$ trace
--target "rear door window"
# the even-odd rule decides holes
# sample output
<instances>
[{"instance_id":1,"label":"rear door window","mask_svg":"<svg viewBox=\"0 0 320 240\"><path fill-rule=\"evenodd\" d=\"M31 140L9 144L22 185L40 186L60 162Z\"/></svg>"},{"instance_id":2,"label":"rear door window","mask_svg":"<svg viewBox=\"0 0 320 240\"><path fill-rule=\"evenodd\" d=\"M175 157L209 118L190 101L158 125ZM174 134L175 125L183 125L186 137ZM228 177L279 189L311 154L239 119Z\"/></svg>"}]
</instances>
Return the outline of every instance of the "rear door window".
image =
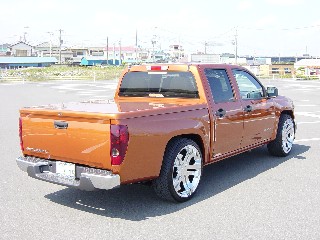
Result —
<instances>
[{"instance_id":1,"label":"rear door window","mask_svg":"<svg viewBox=\"0 0 320 240\"><path fill-rule=\"evenodd\" d=\"M226 102L234 101L234 95L229 78L225 69L216 69L206 68L204 71L210 86L212 95L215 103L219 103Z\"/></svg>"}]
</instances>

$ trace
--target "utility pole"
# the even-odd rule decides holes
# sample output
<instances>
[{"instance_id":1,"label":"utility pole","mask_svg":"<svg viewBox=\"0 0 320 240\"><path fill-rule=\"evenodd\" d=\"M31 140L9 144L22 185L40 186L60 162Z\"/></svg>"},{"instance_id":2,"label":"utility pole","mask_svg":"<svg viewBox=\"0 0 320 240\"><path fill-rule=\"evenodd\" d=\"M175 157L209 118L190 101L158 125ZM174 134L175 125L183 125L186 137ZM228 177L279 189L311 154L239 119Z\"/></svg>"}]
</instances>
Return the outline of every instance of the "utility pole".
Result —
<instances>
[{"instance_id":1,"label":"utility pole","mask_svg":"<svg viewBox=\"0 0 320 240\"><path fill-rule=\"evenodd\" d=\"M237 36L238 38L237 29L236 27L235 40L235 64L237 64L238 52L238 41Z\"/></svg>"},{"instance_id":2,"label":"utility pole","mask_svg":"<svg viewBox=\"0 0 320 240\"><path fill-rule=\"evenodd\" d=\"M61 34L63 30L61 29L59 29L59 64L61 64L61 46L63 42L62 37L61 39Z\"/></svg>"},{"instance_id":3,"label":"utility pole","mask_svg":"<svg viewBox=\"0 0 320 240\"><path fill-rule=\"evenodd\" d=\"M136 33L135 46L135 51L136 59L136 63L138 63L138 52L137 54L138 48L137 50L138 46L138 42L137 31L136 29Z\"/></svg>"},{"instance_id":4,"label":"utility pole","mask_svg":"<svg viewBox=\"0 0 320 240\"><path fill-rule=\"evenodd\" d=\"M151 40L152 46L152 60L154 64L155 61L155 44L157 44L157 36L158 35L154 34ZM157 28L156 26L155 28Z\"/></svg>"},{"instance_id":5,"label":"utility pole","mask_svg":"<svg viewBox=\"0 0 320 240\"><path fill-rule=\"evenodd\" d=\"M119 42L119 67L121 64L121 39Z\"/></svg>"},{"instance_id":6,"label":"utility pole","mask_svg":"<svg viewBox=\"0 0 320 240\"><path fill-rule=\"evenodd\" d=\"M181 43L181 39L179 34L179 38L178 41L179 39L178 44L179 44L178 47L178 60L180 63L181 53L181 48L182 50Z\"/></svg>"},{"instance_id":7,"label":"utility pole","mask_svg":"<svg viewBox=\"0 0 320 240\"><path fill-rule=\"evenodd\" d=\"M109 45L108 36L107 38L107 65L109 65L109 61L108 63L109 57L108 59L109 53Z\"/></svg>"},{"instance_id":8,"label":"utility pole","mask_svg":"<svg viewBox=\"0 0 320 240\"><path fill-rule=\"evenodd\" d=\"M115 65L115 43L113 43L113 65Z\"/></svg>"},{"instance_id":9,"label":"utility pole","mask_svg":"<svg viewBox=\"0 0 320 240\"><path fill-rule=\"evenodd\" d=\"M154 40L151 41L153 47L152 50L153 60L153 64L155 61L155 57L154 46L156 43L156 41Z\"/></svg>"},{"instance_id":10,"label":"utility pole","mask_svg":"<svg viewBox=\"0 0 320 240\"><path fill-rule=\"evenodd\" d=\"M306 56L308 56L308 46L306 46Z\"/></svg>"},{"instance_id":11,"label":"utility pole","mask_svg":"<svg viewBox=\"0 0 320 240\"><path fill-rule=\"evenodd\" d=\"M24 27L25 31L24 29L24 34L23 39L24 43L27 43L26 34L27 36L27 30L25 30L29 28L29 26L26 26Z\"/></svg>"},{"instance_id":12,"label":"utility pole","mask_svg":"<svg viewBox=\"0 0 320 240\"><path fill-rule=\"evenodd\" d=\"M52 37L53 33L51 32L47 32L49 35L50 39L48 40L50 40L49 45L50 43L49 49L50 57L52 57Z\"/></svg>"},{"instance_id":13,"label":"utility pole","mask_svg":"<svg viewBox=\"0 0 320 240\"><path fill-rule=\"evenodd\" d=\"M26 43L26 36L27 32L24 32L24 36L23 40L24 38L24 43Z\"/></svg>"}]
</instances>

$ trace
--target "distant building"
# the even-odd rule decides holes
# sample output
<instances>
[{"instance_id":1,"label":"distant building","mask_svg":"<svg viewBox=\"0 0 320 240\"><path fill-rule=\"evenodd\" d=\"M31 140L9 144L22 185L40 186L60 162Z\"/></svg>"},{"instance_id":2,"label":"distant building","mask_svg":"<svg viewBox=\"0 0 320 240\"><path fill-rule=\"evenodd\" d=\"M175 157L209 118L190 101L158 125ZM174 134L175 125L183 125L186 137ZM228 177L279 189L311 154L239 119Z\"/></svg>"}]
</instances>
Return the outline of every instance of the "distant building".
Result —
<instances>
[{"instance_id":1,"label":"distant building","mask_svg":"<svg viewBox=\"0 0 320 240\"><path fill-rule=\"evenodd\" d=\"M178 60L185 57L185 51L182 46L183 45L177 44L173 44L175 45L170 45L169 47L169 51L168 51L170 55L170 56L173 60L176 59Z\"/></svg>"},{"instance_id":2,"label":"distant building","mask_svg":"<svg viewBox=\"0 0 320 240\"><path fill-rule=\"evenodd\" d=\"M243 67L247 69L252 72L252 73L258 77L260 76L260 71L259 66L255 65L243 65Z\"/></svg>"},{"instance_id":3,"label":"distant building","mask_svg":"<svg viewBox=\"0 0 320 240\"><path fill-rule=\"evenodd\" d=\"M246 65L247 65L247 59L242 57L238 57L236 60L234 57L222 57L221 56L220 63L231 64Z\"/></svg>"},{"instance_id":4,"label":"distant building","mask_svg":"<svg viewBox=\"0 0 320 240\"><path fill-rule=\"evenodd\" d=\"M34 56L34 47L24 42L21 41L17 43L12 45L9 47L10 55L12 56L19 57L23 57Z\"/></svg>"},{"instance_id":5,"label":"distant building","mask_svg":"<svg viewBox=\"0 0 320 240\"><path fill-rule=\"evenodd\" d=\"M90 56L104 56L104 47L89 47L88 50L88 52Z\"/></svg>"},{"instance_id":6,"label":"distant building","mask_svg":"<svg viewBox=\"0 0 320 240\"><path fill-rule=\"evenodd\" d=\"M10 44L1 44L0 47L0 56L5 56L10 54L9 50Z\"/></svg>"},{"instance_id":7,"label":"distant building","mask_svg":"<svg viewBox=\"0 0 320 240\"><path fill-rule=\"evenodd\" d=\"M107 60L106 57L96 56L86 56L88 57L83 57L81 60L80 65L85 66L95 66L112 65L119 65L119 60L112 61L114 60L110 59L112 60Z\"/></svg>"},{"instance_id":8,"label":"distant building","mask_svg":"<svg viewBox=\"0 0 320 240\"><path fill-rule=\"evenodd\" d=\"M135 63L144 62L148 60L151 56L149 51L140 47L132 46L109 46L108 48L104 48L104 56L108 56L109 61L110 60L120 60L120 53L121 55L121 62L128 63Z\"/></svg>"},{"instance_id":9,"label":"distant building","mask_svg":"<svg viewBox=\"0 0 320 240\"><path fill-rule=\"evenodd\" d=\"M251 66L253 65L257 65L257 66L261 65L265 65L268 64L268 65L272 64L272 59L269 57L249 57L245 58L247 59L247 64Z\"/></svg>"},{"instance_id":10,"label":"distant building","mask_svg":"<svg viewBox=\"0 0 320 240\"><path fill-rule=\"evenodd\" d=\"M295 69L293 63L283 64L274 64L274 63L272 64L260 65L259 70L259 75L264 77L277 76L294 76L295 74Z\"/></svg>"},{"instance_id":11,"label":"distant building","mask_svg":"<svg viewBox=\"0 0 320 240\"><path fill-rule=\"evenodd\" d=\"M106 47L104 50L104 56L108 56L108 59L116 60L120 60L121 62L132 63L138 62L139 57L137 49L133 46L118 46L110 47L109 45L108 50Z\"/></svg>"},{"instance_id":12,"label":"distant building","mask_svg":"<svg viewBox=\"0 0 320 240\"><path fill-rule=\"evenodd\" d=\"M97 61L103 59L108 60L108 64L118 65L120 60L120 53L121 55L121 63L133 63L142 62L149 58L149 52L139 47L131 46L119 46L99 47L79 47L75 46L67 49L68 51L72 53L72 58L71 62L74 64L89 65L94 62L88 63L90 62L86 63L86 60L90 59L96 63L99 64Z\"/></svg>"},{"instance_id":13,"label":"distant building","mask_svg":"<svg viewBox=\"0 0 320 240\"><path fill-rule=\"evenodd\" d=\"M170 61L170 54L168 53L163 52L165 51L158 51L154 53L154 61L158 63L162 63ZM152 59L153 61L153 57L152 55Z\"/></svg>"},{"instance_id":14,"label":"distant building","mask_svg":"<svg viewBox=\"0 0 320 240\"><path fill-rule=\"evenodd\" d=\"M294 66L296 69L300 67L318 68L320 68L320 59L303 59L299 61L297 61L294 65Z\"/></svg>"},{"instance_id":15,"label":"distant building","mask_svg":"<svg viewBox=\"0 0 320 240\"><path fill-rule=\"evenodd\" d=\"M208 63L220 63L221 61L220 55L218 54L191 54L190 56L190 60L191 62Z\"/></svg>"},{"instance_id":16,"label":"distant building","mask_svg":"<svg viewBox=\"0 0 320 240\"><path fill-rule=\"evenodd\" d=\"M42 57L51 57L53 56L58 57L59 55L59 46L54 45L49 42L42 42L44 43L39 44L34 47L35 53L37 56Z\"/></svg>"},{"instance_id":17,"label":"distant building","mask_svg":"<svg viewBox=\"0 0 320 240\"><path fill-rule=\"evenodd\" d=\"M320 75L320 59L302 59L294 64L294 68L298 70L302 73L307 76L312 75Z\"/></svg>"},{"instance_id":18,"label":"distant building","mask_svg":"<svg viewBox=\"0 0 320 240\"><path fill-rule=\"evenodd\" d=\"M72 58L71 62L74 64L80 64L82 59L85 57L89 56L89 49L85 47L75 46L67 48L68 52L70 52L72 56L70 57Z\"/></svg>"},{"instance_id":19,"label":"distant building","mask_svg":"<svg viewBox=\"0 0 320 240\"><path fill-rule=\"evenodd\" d=\"M0 68L5 69L15 69L19 68L36 67L44 67L52 65L56 63L57 63L57 59L54 57L0 57Z\"/></svg>"}]
</instances>

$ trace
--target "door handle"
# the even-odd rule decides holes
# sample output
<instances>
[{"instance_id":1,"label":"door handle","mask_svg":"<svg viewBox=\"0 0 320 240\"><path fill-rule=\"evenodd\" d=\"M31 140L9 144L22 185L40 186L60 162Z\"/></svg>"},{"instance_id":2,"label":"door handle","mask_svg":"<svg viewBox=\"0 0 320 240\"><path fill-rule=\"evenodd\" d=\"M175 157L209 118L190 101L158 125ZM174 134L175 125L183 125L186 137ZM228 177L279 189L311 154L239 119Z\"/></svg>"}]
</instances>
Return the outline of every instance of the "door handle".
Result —
<instances>
[{"instance_id":1,"label":"door handle","mask_svg":"<svg viewBox=\"0 0 320 240\"><path fill-rule=\"evenodd\" d=\"M253 111L252 110L252 106L248 105L244 108L244 111L249 112Z\"/></svg>"},{"instance_id":2,"label":"door handle","mask_svg":"<svg viewBox=\"0 0 320 240\"><path fill-rule=\"evenodd\" d=\"M227 112L223 109L222 108L218 109L215 113L215 115L219 117L220 118L224 117L226 113Z\"/></svg>"},{"instance_id":3,"label":"door handle","mask_svg":"<svg viewBox=\"0 0 320 240\"><path fill-rule=\"evenodd\" d=\"M54 127L57 129L67 129L68 127L68 123L63 121L54 121Z\"/></svg>"}]
</instances>

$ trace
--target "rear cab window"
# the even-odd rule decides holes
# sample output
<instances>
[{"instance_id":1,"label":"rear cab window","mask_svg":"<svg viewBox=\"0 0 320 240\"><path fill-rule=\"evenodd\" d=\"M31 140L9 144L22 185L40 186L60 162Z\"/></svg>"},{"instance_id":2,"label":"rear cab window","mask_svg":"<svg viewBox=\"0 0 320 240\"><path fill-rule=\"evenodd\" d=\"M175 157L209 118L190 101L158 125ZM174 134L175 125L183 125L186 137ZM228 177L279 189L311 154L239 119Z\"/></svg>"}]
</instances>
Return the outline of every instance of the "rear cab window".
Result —
<instances>
[{"instance_id":1,"label":"rear cab window","mask_svg":"<svg viewBox=\"0 0 320 240\"><path fill-rule=\"evenodd\" d=\"M171 98L199 98L199 94L195 79L191 72L168 71L169 72L158 71L160 72L130 72L126 73L122 80L119 91L119 97L148 97Z\"/></svg>"}]
</instances>

